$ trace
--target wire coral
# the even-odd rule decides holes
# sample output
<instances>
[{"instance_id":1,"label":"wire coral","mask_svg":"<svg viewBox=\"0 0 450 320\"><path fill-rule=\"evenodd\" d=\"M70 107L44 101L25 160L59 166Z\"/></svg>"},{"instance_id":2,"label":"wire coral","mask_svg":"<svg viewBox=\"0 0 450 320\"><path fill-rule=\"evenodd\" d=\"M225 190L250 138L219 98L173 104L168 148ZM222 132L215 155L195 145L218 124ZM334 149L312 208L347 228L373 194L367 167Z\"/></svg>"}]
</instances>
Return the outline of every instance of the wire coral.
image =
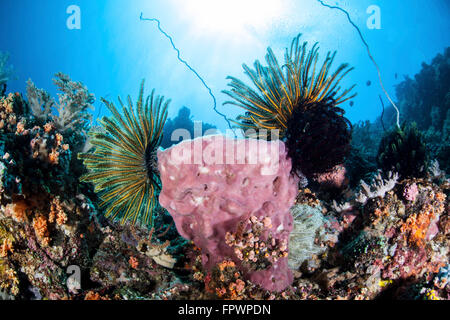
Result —
<instances>
[{"instance_id":1,"label":"wire coral","mask_svg":"<svg viewBox=\"0 0 450 320\"><path fill-rule=\"evenodd\" d=\"M89 172L82 177L82 181L92 182L102 201L100 205L107 208L105 214L106 218L119 219L122 224L130 220L133 224L138 222L152 226L152 212L157 200L160 184L156 162L156 151L161 142L163 127L167 117L167 110L170 100L165 101L163 96L154 96L154 90L144 102L144 81L142 81L138 101L135 109L129 95L127 108L119 97L119 102L122 107L123 115L120 114L114 104L102 99L113 115L112 117L104 117L101 122L105 132L90 132L91 140L90 142L95 149L92 153L82 153L78 155L83 161Z\"/></svg>"},{"instance_id":2,"label":"wire coral","mask_svg":"<svg viewBox=\"0 0 450 320\"><path fill-rule=\"evenodd\" d=\"M381 71L372 54L369 46L362 34L360 29L359 28L352 20L349 13L344 9L341 8L341 7L329 5L320 0L317 0L322 6L327 7L331 9L336 9L342 12L346 15L349 22L357 31L359 35L361 40L366 48L369 57L377 70L377 71L379 82L383 91L390 102L391 102L392 106L396 111L397 115L396 120L396 124L399 129L400 125L399 123L400 121L400 112L398 108L389 95L384 86L383 83L381 76Z\"/></svg>"},{"instance_id":3,"label":"wire coral","mask_svg":"<svg viewBox=\"0 0 450 320\"><path fill-rule=\"evenodd\" d=\"M264 138L264 130L279 130L279 137L286 140L286 144L293 162L293 171L300 171L308 176L326 171L343 162L351 137L351 123L343 117L345 111L337 106L348 100L353 98L356 94L349 95L355 85L341 92L338 85L345 75L349 73L353 68L349 68L347 64L341 64L334 73L330 74L331 66L337 52L328 53L320 69L317 67L318 57L318 42L308 51L308 42L300 43L301 34L293 39L290 49L286 49L284 65L280 66L271 48L267 49L266 61L269 66L263 66L257 59L253 69L244 64L245 74L252 80L253 88L234 77L229 76L231 91L223 91L234 100L223 103L238 106L246 110L245 114L238 117L236 123L242 128L247 130L245 134L249 136L259 135ZM333 136L333 145L326 141Z\"/></svg>"},{"instance_id":4,"label":"wire coral","mask_svg":"<svg viewBox=\"0 0 450 320\"><path fill-rule=\"evenodd\" d=\"M143 18L143 13L141 13L140 18L141 21L153 21L157 22L157 26L159 30L170 42L173 48L177 53L177 59L186 66L189 70L193 72L197 78L201 81L204 87L208 90L209 94L213 100L214 105L213 106L213 110L219 115L224 118L228 125L231 130L232 128L231 124L227 116L223 114L217 110L217 100L210 87L206 83L203 77L201 77L195 69L189 64L181 58L181 54L179 49L175 45L172 37L166 32L162 29L160 20L153 18Z\"/></svg>"}]
</instances>

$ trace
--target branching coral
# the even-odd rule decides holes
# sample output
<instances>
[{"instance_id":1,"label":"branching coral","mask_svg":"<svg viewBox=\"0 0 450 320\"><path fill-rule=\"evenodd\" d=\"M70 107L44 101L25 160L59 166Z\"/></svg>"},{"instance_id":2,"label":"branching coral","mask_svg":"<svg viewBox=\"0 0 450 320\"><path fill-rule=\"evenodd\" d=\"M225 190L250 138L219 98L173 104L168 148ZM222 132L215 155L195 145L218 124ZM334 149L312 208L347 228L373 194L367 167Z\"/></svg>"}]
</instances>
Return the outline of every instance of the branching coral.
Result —
<instances>
[{"instance_id":1,"label":"branching coral","mask_svg":"<svg viewBox=\"0 0 450 320\"><path fill-rule=\"evenodd\" d=\"M167 109L169 101L164 102L164 96L154 96L154 90L144 102L144 80L141 86L136 108L135 109L129 96L127 108L119 98L119 102L123 110L122 116L112 102L102 100L113 114L112 118L104 117L101 122L106 132L91 132L91 143L95 149L92 153L79 154L79 158L83 160L89 171L81 180L94 183L96 192L98 192L102 201L100 205L106 207L106 217L120 219L121 223L128 221L152 225L152 213L157 201L157 194L160 187L158 173L156 165L156 150L160 144L163 127L167 116Z\"/></svg>"},{"instance_id":2,"label":"branching coral","mask_svg":"<svg viewBox=\"0 0 450 320\"><path fill-rule=\"evenodd\" d=\"M361 180L361 188L356 198L356 202L364 204L370 199L378 197L384 197L386 193L392 190L395 186L397 182L399 177L397 173L389 172L387 179L383 179L380 172L377 174L370 185Z\"/></svg>"},{"instance_id":3,"label":"branching coral","mask_svg":"<svg viewBox=\"0 0 450 320\"><path fill-rule=\"evenodd\" d=\"M92 103L94 103L95 98L81 82L72 81L69 76L60 72L55 75L54 83L62 93L58 93L58 104L46 91L37 88L30 79L27 83L27 97L31 108L35 117L45 122L52 121L55 125L56 129L63 131L71 129L75 131L80 131L87 130L91 120L92 116L87 110L93 109ZM52 114L54 108L57 114Z\"/></svg>"},{"instance_id":4,"label":"branching coral","mask_svg":"<svg viewBox=\"0 0 450 320\"><path fill-rule=\"evenodd\" d=\"M27 82L27 87L26 89L28 102L33 113L35 117L43 121L47 121L48 117L50 116L52 111L52 107L54 106L55 102L51 97L46 91L42 89L38 89L33 82L32 82L30 78Z\"/></svg>"},{"instance_id":5,"label":"branching coral","mask_svg":"<svg viewBox=\"0 0 450 320\"><path fill-rule=\"evenodd\" d=\"M70 79L69 76L62 73L57 73L54 82L62 93L58 94L59 102L56 107L58 114L54 121L57 128L62 129L87 130L92 116L88 111L88 109L93 109L92 104L95 100L94 95L90 93L84 85L80 82L75 82Z\"/></svg>"},{"instance_id":6,"label":"branching coral","mask_svg":"<svg viewBox=\"0 0 450 320\"><path fill-rule=\"evenodd\" d=\"M70 149L65 136L73 143L77 142L68 135L63 136L63 132L56 130L53 122L42 122L38 126L30 112L30 108L27 102L23 100L20 94L10 94L8 96L0 98L0 132L2 133L0 141L0 162L2 162L3 171L1 176L3 191L2 196L9 197L14 194L37 194L44 191L54 193L77 187L75 174L69 175L69 171L75 173L71 166L72 151Z\"/></svg>"}]
</instances>

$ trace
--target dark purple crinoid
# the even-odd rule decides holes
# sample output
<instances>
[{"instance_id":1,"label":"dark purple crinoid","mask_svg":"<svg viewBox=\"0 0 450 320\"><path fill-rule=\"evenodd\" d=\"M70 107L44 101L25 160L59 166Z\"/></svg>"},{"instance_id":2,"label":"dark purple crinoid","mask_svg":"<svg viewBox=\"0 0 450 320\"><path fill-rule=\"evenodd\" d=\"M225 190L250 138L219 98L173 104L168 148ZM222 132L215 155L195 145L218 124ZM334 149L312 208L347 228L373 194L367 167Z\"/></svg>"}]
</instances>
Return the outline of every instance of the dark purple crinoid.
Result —
<instances>
[{"instance_id":1,"label":"dark purple crinoid","mask_svg":"<svg viewBox=\"0 0 450 320\"><path fill-rule=\"evenodd\" d=\"M351 133L351 123L344 116L344 110L335 106L331 99L329 102L314 102L310 103L306 106L300 106L294 109L292 116L288 122L285 138L285 142L288 149L288 154L292 161L292 168L294 172L301 172L308 177L329 171L335 166L344 162L346 156L350 149Z\"/></svg>"}]
</instances>

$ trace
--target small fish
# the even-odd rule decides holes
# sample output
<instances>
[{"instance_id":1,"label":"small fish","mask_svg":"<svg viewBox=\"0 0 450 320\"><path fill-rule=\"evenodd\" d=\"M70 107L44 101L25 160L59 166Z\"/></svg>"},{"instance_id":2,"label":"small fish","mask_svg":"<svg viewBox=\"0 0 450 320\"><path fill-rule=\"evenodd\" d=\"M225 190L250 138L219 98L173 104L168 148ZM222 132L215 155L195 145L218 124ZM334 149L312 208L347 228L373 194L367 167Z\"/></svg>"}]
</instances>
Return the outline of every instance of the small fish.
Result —
<instances>
[{"instance_id":1,"label":"small fish","mask_svg":"<svg viewBox=\"0 0 450 320\"><path fill-rule=\"evenodd\" d=\"M398 77L398 75L399 74L395 73L395 79L399 78Z\"/></svg>"},{"instance_id":2,"label":"small fish","mask_svg":"<svg viewBox=\"0 0 450 320\"><path fill-rule=\"evenodd\" d=\"M371 81L369 79L366 84L368 86L372 85L371 84Z\"/></svg>"},{"instance_id":3,"label":"small fish","mask_svg":"<svg viewBox=\"0 0 450 320\"><path fill-rule=\"evenodd\" d=\"M350 101L350 106L353 106L354 104L354 102L352 101Z\"/></svg>"}]
</instances>

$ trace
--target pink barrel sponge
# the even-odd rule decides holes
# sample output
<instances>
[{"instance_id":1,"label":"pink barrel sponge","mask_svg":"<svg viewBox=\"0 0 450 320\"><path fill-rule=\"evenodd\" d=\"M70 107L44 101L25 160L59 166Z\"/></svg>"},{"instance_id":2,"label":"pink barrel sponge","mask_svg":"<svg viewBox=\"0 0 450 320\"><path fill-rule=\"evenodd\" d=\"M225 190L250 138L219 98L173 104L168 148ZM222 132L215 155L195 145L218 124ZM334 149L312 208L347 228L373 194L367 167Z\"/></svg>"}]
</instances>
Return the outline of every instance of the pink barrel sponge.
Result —
<instances>
[{"instance_id":1,"label":"pink barrel sponge","mask_svg":"<svg viewBox=\"0 0 450 320\"><path fill-rule=\"evenodd\" d=\"M293 219L289 209L294 203L297 192L298 179L291 175L291 162L287 155L284 143L280 141L267 141L251 139L236 139L215 135L186 140L166 150L158 150L158 163L162 184L159 202L167 209L174 219L178 232L185 238L194 242L202 251L202 263L208 271L215 265L228 258L233 260L249 280L271 291L281 291L292 283L293 278L287 264L287 249L284 255L280 254L288 245L289 235L293 227ZM252 218L256 225L259 221L270 222L265 224L262 232L257 236L250 231L242 229ZM239 247L230 245L230 238L238 242ZM261 259L267 263L261 268ZM252 260L246 261L249 252ZM242 241L235 240L241 236Z\"/></svg>"}]
</instances>

